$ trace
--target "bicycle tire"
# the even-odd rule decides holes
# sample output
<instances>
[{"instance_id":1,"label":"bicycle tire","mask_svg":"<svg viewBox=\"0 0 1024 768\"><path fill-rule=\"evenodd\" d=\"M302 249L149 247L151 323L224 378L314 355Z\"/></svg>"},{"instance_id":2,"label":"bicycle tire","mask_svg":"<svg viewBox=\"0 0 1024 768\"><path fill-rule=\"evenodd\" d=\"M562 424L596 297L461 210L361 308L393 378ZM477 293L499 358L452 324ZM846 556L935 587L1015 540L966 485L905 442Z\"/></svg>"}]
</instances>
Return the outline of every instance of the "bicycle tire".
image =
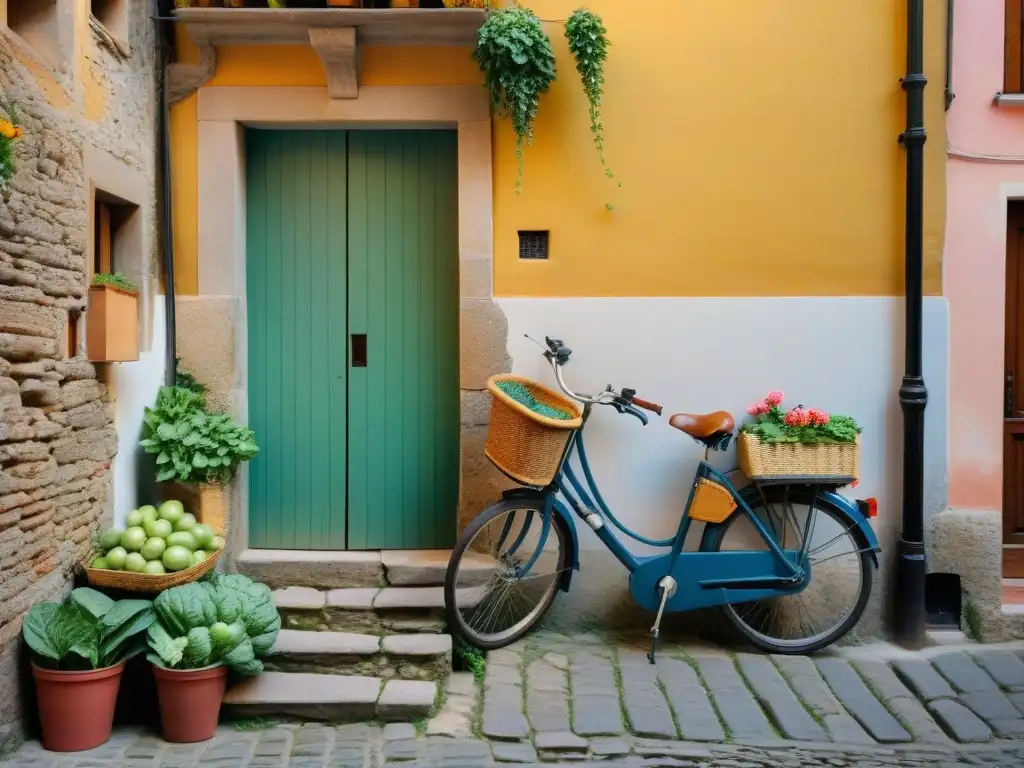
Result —
<instances>
[{"instance_id":1,"label":"bicycle tire","mask_svg":"<svg viewBox=\"0 0 1024 768\"><path fill-rule=\"evenodd\" d=\"M467 644L482 650L496 650L510 645L530 632L548 613L560 587L557 577L539 609L534 611L529 622L501 641L492 641L482 637L466 624L458 607L456 595L459 565L469 546L482 528L495 518L510 511L532 511L543 515L543 498L525 500L511 499L497 502L480 513L461 533L446 570L444 590L445 614L449 632ZM564 572L569 555L568 548L570 537L563 520L552 512L553 517L551 530L559 539L558 573Z\"/></svg>"},{"instance_id":2,"label":"bicycle tire","mask_svg":"<svg viewBox=\"0 0 1024 768\"><path fill-rule=\"evenodd\" d=\"M810 654L829 646L841 639L860 621L870 599L873 582L874 563L868 550L869 543L859 529L853 528L850 532L860 549L861 587L857 602L847 618L824 637L801 645L775 643L756 633L740 618L733 605L727 604L720 609L734 629L756 648L766 652L787 655ZM807 489L782 486L772 486L764 489L764 496L760 496L750 505L753 512L765 507L765 500L779 502L776 498L788 490L790 502L809 504L814 496ZM742 519L746 516L738 510L722 524L706 528L701 540L701 551L719 551L729 529L738 519ZM849 519L838 506L819 495L814 502L816 511L827 511L843 520Z\"/></svg>"}]
</instances>

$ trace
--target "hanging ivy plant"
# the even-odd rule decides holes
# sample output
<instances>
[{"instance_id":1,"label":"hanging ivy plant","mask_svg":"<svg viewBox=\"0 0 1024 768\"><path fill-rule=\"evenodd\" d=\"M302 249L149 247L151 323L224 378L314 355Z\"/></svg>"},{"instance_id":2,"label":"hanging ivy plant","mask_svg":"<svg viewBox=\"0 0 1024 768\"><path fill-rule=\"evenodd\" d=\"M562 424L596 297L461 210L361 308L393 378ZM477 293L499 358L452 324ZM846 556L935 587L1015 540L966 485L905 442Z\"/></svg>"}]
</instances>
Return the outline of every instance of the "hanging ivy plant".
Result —
<instances>
[{"instance_id":1,"label":"hanging ivy plant","mask_svg":"<svg viewBox=\"0 0 1024 768\"><path fill-rule=\"evenodd\" d=\"M539 18L529 9L517 6L491 11L478 33L478 44L474 56L484 76L485 84L496 112L510 117L517 139L517 194L522 190L524 148L533 141L534 122L539 108L540 96L548 90L555 77L555 58L549 38L543 29Z\"/></svg>"},{"instance_id":2,"label":"hanging ivy plant","mask_svg":"<svg viewBox=\"0 0 1024 768\"><path fill-rule=\"evenodd\" d=\"M576 62L576 68L581 78L583 89L588 100L592 137L606 176L610 179L614 178L614 174L608 166L604 150L602 111L604 76L604 64L607 58L608 42L606 36L607 31L600 16L584 8L578 8L565 23L565 34L569 48Z\"/></svg>"}]
</instances>

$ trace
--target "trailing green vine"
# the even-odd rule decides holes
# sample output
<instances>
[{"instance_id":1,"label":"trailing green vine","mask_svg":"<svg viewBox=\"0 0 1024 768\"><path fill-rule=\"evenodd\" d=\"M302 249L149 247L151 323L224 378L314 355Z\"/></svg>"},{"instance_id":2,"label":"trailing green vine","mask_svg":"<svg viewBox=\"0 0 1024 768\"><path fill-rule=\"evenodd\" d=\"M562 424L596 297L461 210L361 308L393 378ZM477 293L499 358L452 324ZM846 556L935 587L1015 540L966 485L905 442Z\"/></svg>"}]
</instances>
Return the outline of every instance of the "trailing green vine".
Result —
<instances>
[{"instance_id":1,"label":"trailing green vine","mask_svg":"<svg viewBox=\"0 0 1024 768\"><path fill-rule=\"evenodd\" d=\"M593 141L606 176L611 180L615 177L607 163L604 148L602 111L604 76L604 64L607 58L608 42L606 36L607 31L600 16L584 8L577 8L566 22L564 32L582 82L582 86L589 103L589 111Z\"/></svg>"},{"instance_id":2,"label":"trailing green vine","mask_svg":"<svg viewBox=\"0 0 1024 768\"><path fill-rule=\"evenodd\" d=\"M556 71L555 58L550 39L542 28L540 19L530 9L518 6L490 11L478 34L478 43L474 56L483 74L493 107L498 114L510 116L516 136L517 172L516 190L519 194L522 190L524 148L533 142L535 121L539 106L540 96L547 91L554 80Z\"/></svg>"}]
</instances>

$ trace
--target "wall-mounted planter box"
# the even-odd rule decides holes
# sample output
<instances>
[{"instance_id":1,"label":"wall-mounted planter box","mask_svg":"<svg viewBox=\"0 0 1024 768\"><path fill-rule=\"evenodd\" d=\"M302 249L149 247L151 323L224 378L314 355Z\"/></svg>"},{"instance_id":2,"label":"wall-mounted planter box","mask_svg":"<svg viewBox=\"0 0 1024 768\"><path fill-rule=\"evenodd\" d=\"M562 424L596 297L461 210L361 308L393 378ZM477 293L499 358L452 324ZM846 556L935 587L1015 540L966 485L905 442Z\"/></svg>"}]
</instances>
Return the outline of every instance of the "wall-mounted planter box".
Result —
<instances>
[{"instance_id":1,"label":"wall-mounted planter box","mask_svg":"<svg viewBox=\"0 0 1024 768\"><path fill-rule=\"evenodd\" d=\"M109 285L94 285L89 288L88 310L86 318L86 338L88 359L93 362L126 362L139 360L138 295Z\"/></svg>"}]
</instances>

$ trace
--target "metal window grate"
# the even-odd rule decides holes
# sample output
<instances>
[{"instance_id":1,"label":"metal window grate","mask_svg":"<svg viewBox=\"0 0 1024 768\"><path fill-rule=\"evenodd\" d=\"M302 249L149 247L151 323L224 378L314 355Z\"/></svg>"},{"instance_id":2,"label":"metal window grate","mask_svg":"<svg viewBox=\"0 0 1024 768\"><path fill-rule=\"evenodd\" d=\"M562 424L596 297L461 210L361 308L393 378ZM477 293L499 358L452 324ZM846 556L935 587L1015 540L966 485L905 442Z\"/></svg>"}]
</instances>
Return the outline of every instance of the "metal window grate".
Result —
<instances>
[{"instance_id":1,"label":"metal window grate","mask_svg":"<svg viewBox=\"0 0 1024 768\"><path fill-rule=\"evenodd\" d=\"M519 259L548 259L549 245L549 231L545 230L521 230L518 232L519 242Z\"/></svg>"}]
</instances>

